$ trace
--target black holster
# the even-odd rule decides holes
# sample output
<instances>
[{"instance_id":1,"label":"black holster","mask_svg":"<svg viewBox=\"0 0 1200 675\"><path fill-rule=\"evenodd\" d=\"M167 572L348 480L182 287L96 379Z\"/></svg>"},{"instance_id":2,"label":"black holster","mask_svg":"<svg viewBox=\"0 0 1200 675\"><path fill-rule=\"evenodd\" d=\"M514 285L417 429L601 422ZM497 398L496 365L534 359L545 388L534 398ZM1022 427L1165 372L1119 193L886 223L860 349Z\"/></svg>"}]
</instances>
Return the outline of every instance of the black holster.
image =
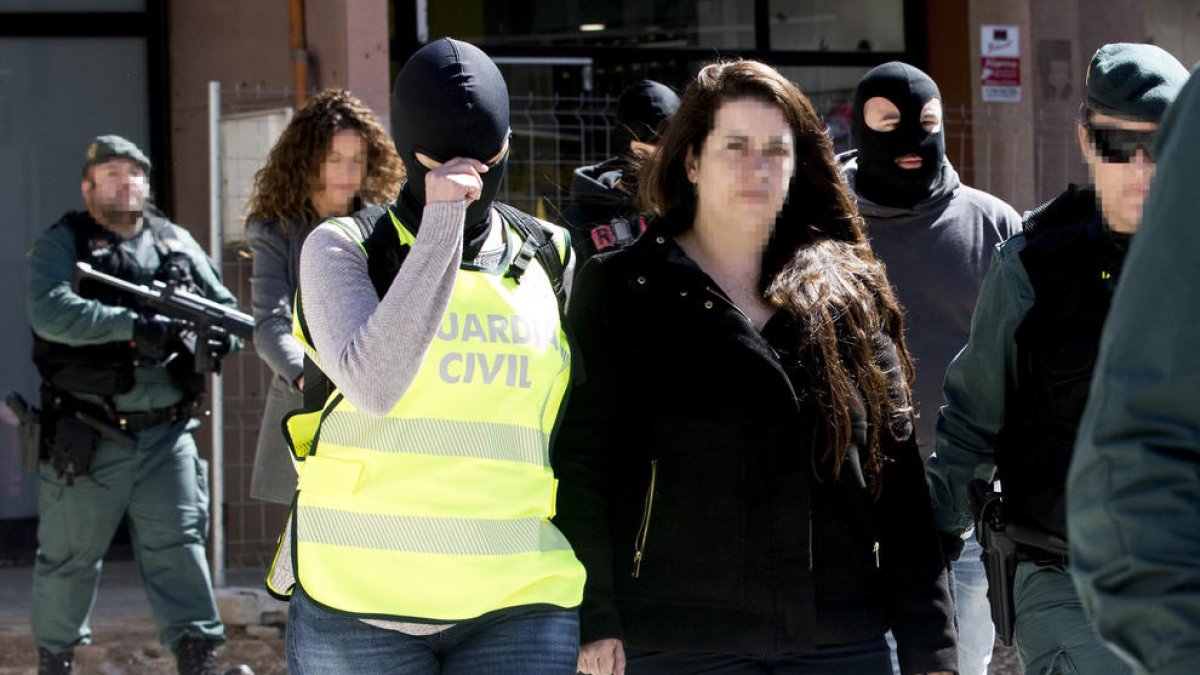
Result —
<instances>
[{"instance_id":1,"label":"black holster","mask_svg":"<svg viewBox=\"0 0 1200 675\"><path fill-rule=\"evenodd\" d=\"M74 417L63 415L55 415L53 425L52 440L49 446L49 462L71 486L75 478L90 475L91 465L101 438L100 432Z\"/></svg>"},{"instance_id":2,"label":"black holster","mask_svg":"<svg viewBox=\"0 0 1200 675\"><path fill-rule=\"evenodd\" d=\"M41 412L32 406L17 392L11 391L6 395L5 403L18 419L19 425L19 442L21 447L23 467L31 473L36 473L39 462L46 456L42 443L42 423Z\"/></svg>"},{"instance_id":3,"label":"black holster","mask_svg":"<svg viewBox=\"0 0 1200 675\"><path fill-rule=\"evenodd\" d=\"M107 439L129 450L137 449L137 440L135 436L113 424L108 414L101 408L78 401L66 393L43 388L43 407L41 415L43 459L48 461L66 481L68 486L73 485L74 478L90 475L94 457L101 440Z\"/></svg>"},{"instance_id":4,"label":"black holster","mask_svg":"<svg viewBox=\"0 0 1200 675\"><path fill-rule=\"evenodd\" d=\"M976 536L983 550L981 556L988 583L987 595L997 636L1005 646L1012 646L1015 632L1015 607L1013 588L1018 557L1016 544L1006 533L1001 494L993 491L987 482L979 479L973 479L969 485L969 500L976 524Z\"/></svg>"}]
</instances>

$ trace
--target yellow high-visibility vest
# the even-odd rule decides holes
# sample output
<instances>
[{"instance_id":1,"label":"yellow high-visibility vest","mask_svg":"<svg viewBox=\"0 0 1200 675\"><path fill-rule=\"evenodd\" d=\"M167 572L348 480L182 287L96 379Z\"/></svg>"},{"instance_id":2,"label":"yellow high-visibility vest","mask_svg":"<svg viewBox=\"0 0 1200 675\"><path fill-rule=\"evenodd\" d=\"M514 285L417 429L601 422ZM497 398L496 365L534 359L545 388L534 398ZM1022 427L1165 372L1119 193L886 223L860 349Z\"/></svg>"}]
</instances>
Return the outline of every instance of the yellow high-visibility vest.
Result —
<instances>
[{"instance_id":1,"label":"yellow high-visibility vest","mask_svg":"<svg viewBox=\"0 0 1200 675\"><path fill-rule=\"evenodd\" d=\"M459 269L448 307L411 386L387 415L379 418L359 411L335 389L322 410L292 413L283 423L297 461L299 480L292 510L268 578L268 589L286 597L297 582L311 600L339 612L366 617L461 621L503 608L540 604L574 608L581 602L585 573L565 538L552 523L557 483L549 466L549 443L570 378L570 350L560 324L559 305L542 266L531 263L519 282L504 274L522 241L513 227L507 225L508 253L497 270ZM402 245L411 245L414 237L392 213ZM554 238L564 256L569 248L564 236ZM341 225L358 241L357 227L342 221Z\"/></svg>"}]
</instances>

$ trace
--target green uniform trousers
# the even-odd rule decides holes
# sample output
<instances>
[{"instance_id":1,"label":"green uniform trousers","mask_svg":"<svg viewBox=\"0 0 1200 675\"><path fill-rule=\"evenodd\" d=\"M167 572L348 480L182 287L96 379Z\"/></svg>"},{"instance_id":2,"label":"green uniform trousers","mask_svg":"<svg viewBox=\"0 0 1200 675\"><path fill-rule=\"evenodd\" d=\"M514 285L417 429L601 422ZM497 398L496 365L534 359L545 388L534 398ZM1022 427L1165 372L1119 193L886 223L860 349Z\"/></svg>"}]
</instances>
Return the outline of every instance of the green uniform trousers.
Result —
<instances>
[{"instance_id":1,"label":"green uniform trousers","mask_svg":"<svg viewBox=\"0 0 1200 675\"><path fill-rule=\"evenodd\" d=\"M1085 613L1070 576L1064 567L1023 562L1018 565L1014 582L1014 598L1016 614L1016 640L1018 653L1026 674L1033 675L1130 675L1133 670L1116 655L1105 647Z\"/></svg>"},{"instance_id":2,"label":"green uniform trousers","mask_svg":"<svg viewBox=\"0 0 1200 675\"><path fill-rule=\"evenodd\" d=\"M205 552L208 517L207 463L200 459L190 431L197 422L180 422L156 426L139 433L136 451L102 440L93 459L91 476L77 478L69 487L45 461L39 468L39 546L34 569L32 627L38 645L57 653L91 641L88 619L96 597L104 555L122 519L127 518L140 578L156 620L159 639L170 650L186 632L223 643L224 631L215 603Z\"/></svg>"}]
</instances>

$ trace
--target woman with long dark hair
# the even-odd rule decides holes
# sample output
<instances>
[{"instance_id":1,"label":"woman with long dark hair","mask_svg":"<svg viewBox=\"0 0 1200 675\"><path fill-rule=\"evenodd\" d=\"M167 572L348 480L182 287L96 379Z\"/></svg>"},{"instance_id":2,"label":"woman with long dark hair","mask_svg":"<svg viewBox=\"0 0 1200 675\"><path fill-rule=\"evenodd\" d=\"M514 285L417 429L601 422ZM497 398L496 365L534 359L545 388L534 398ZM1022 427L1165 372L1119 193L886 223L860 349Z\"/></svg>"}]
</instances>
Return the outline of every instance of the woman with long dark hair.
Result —
<instances>
[{"instance_id":1,"label":"woman with long dark hair","mask_svg":"<svg viewBox=\"0 0 1200 675\"><path fill-rule=\"evenodd\" d=\"M589 571L581 618L581 672L598 674L630 673L891 673L885 632L894 631L903 673L951 672L956 662L952 610L921 461L913 434L909 384L912 365L903 340L901 312L834 162L831 145L809 100L777 71L755 61L707 65L690 85L641 186L643 207L656 217L646 234L629 249L594 259L576 281L569 319L582 364L555 449L554 468L561 481L556 521Z\"/></svg>"},{"instance_id":2,"label":"woman with long dark hair","mask_svg":"<svg viewBox=\"0 0 1200 675\"><path fill-rule=\"evenodd\" d=\"M389 203L399 191L405 173L391 139L369 107L345 90L325 90L312 97L294 116L270 152L266 165L257 172L250 201L246 240L253 256L251 283L253 312L256 324L254 342L256 352L274 371L257 444L250 495L261 500L289 504L294 494L297 476L280 430L282 415L303 405L303 350L292 334L292 306L297 287L300 250L307 236L323 219L353 214L361 203Z\"/></svg>"}]
</instances>

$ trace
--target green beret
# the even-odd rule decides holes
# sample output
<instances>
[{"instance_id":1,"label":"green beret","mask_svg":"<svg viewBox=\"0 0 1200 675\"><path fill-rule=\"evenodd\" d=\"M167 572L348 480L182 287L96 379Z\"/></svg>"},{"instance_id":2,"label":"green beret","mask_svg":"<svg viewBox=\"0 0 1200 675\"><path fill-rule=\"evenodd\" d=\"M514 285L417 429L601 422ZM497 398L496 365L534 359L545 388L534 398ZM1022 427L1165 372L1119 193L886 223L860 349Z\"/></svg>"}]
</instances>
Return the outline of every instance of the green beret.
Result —
<instances>
[{"instance_id":1,"label":"green beret","mask_svg":"<svg viewBox=\"0 0 1200 675\"><path fill-rule=\"evenodd\" d=\"M1087 71L1086 82L1087 106L1099 112L1112 115L1157 123L1180 91L1188 78L1188 72L1180 62L1165 50L1151 44L1113 43L1101 47L1092 58Z\"/></svg>"},{"instance_id":2,"label":"green beret","mask_svg":"<svg viewBox=\"0 0 1200 675\"><path fill-rule=\"evenodd\" d=\"M118 158L127 158L132 160L140 166L146 174L149 174L151 163L144 153L132 142L120 136L114 135L104 135L95 138L89 144L86 151L83 172L86 177L88 167Z\"/></svg>"}]
</instances>

